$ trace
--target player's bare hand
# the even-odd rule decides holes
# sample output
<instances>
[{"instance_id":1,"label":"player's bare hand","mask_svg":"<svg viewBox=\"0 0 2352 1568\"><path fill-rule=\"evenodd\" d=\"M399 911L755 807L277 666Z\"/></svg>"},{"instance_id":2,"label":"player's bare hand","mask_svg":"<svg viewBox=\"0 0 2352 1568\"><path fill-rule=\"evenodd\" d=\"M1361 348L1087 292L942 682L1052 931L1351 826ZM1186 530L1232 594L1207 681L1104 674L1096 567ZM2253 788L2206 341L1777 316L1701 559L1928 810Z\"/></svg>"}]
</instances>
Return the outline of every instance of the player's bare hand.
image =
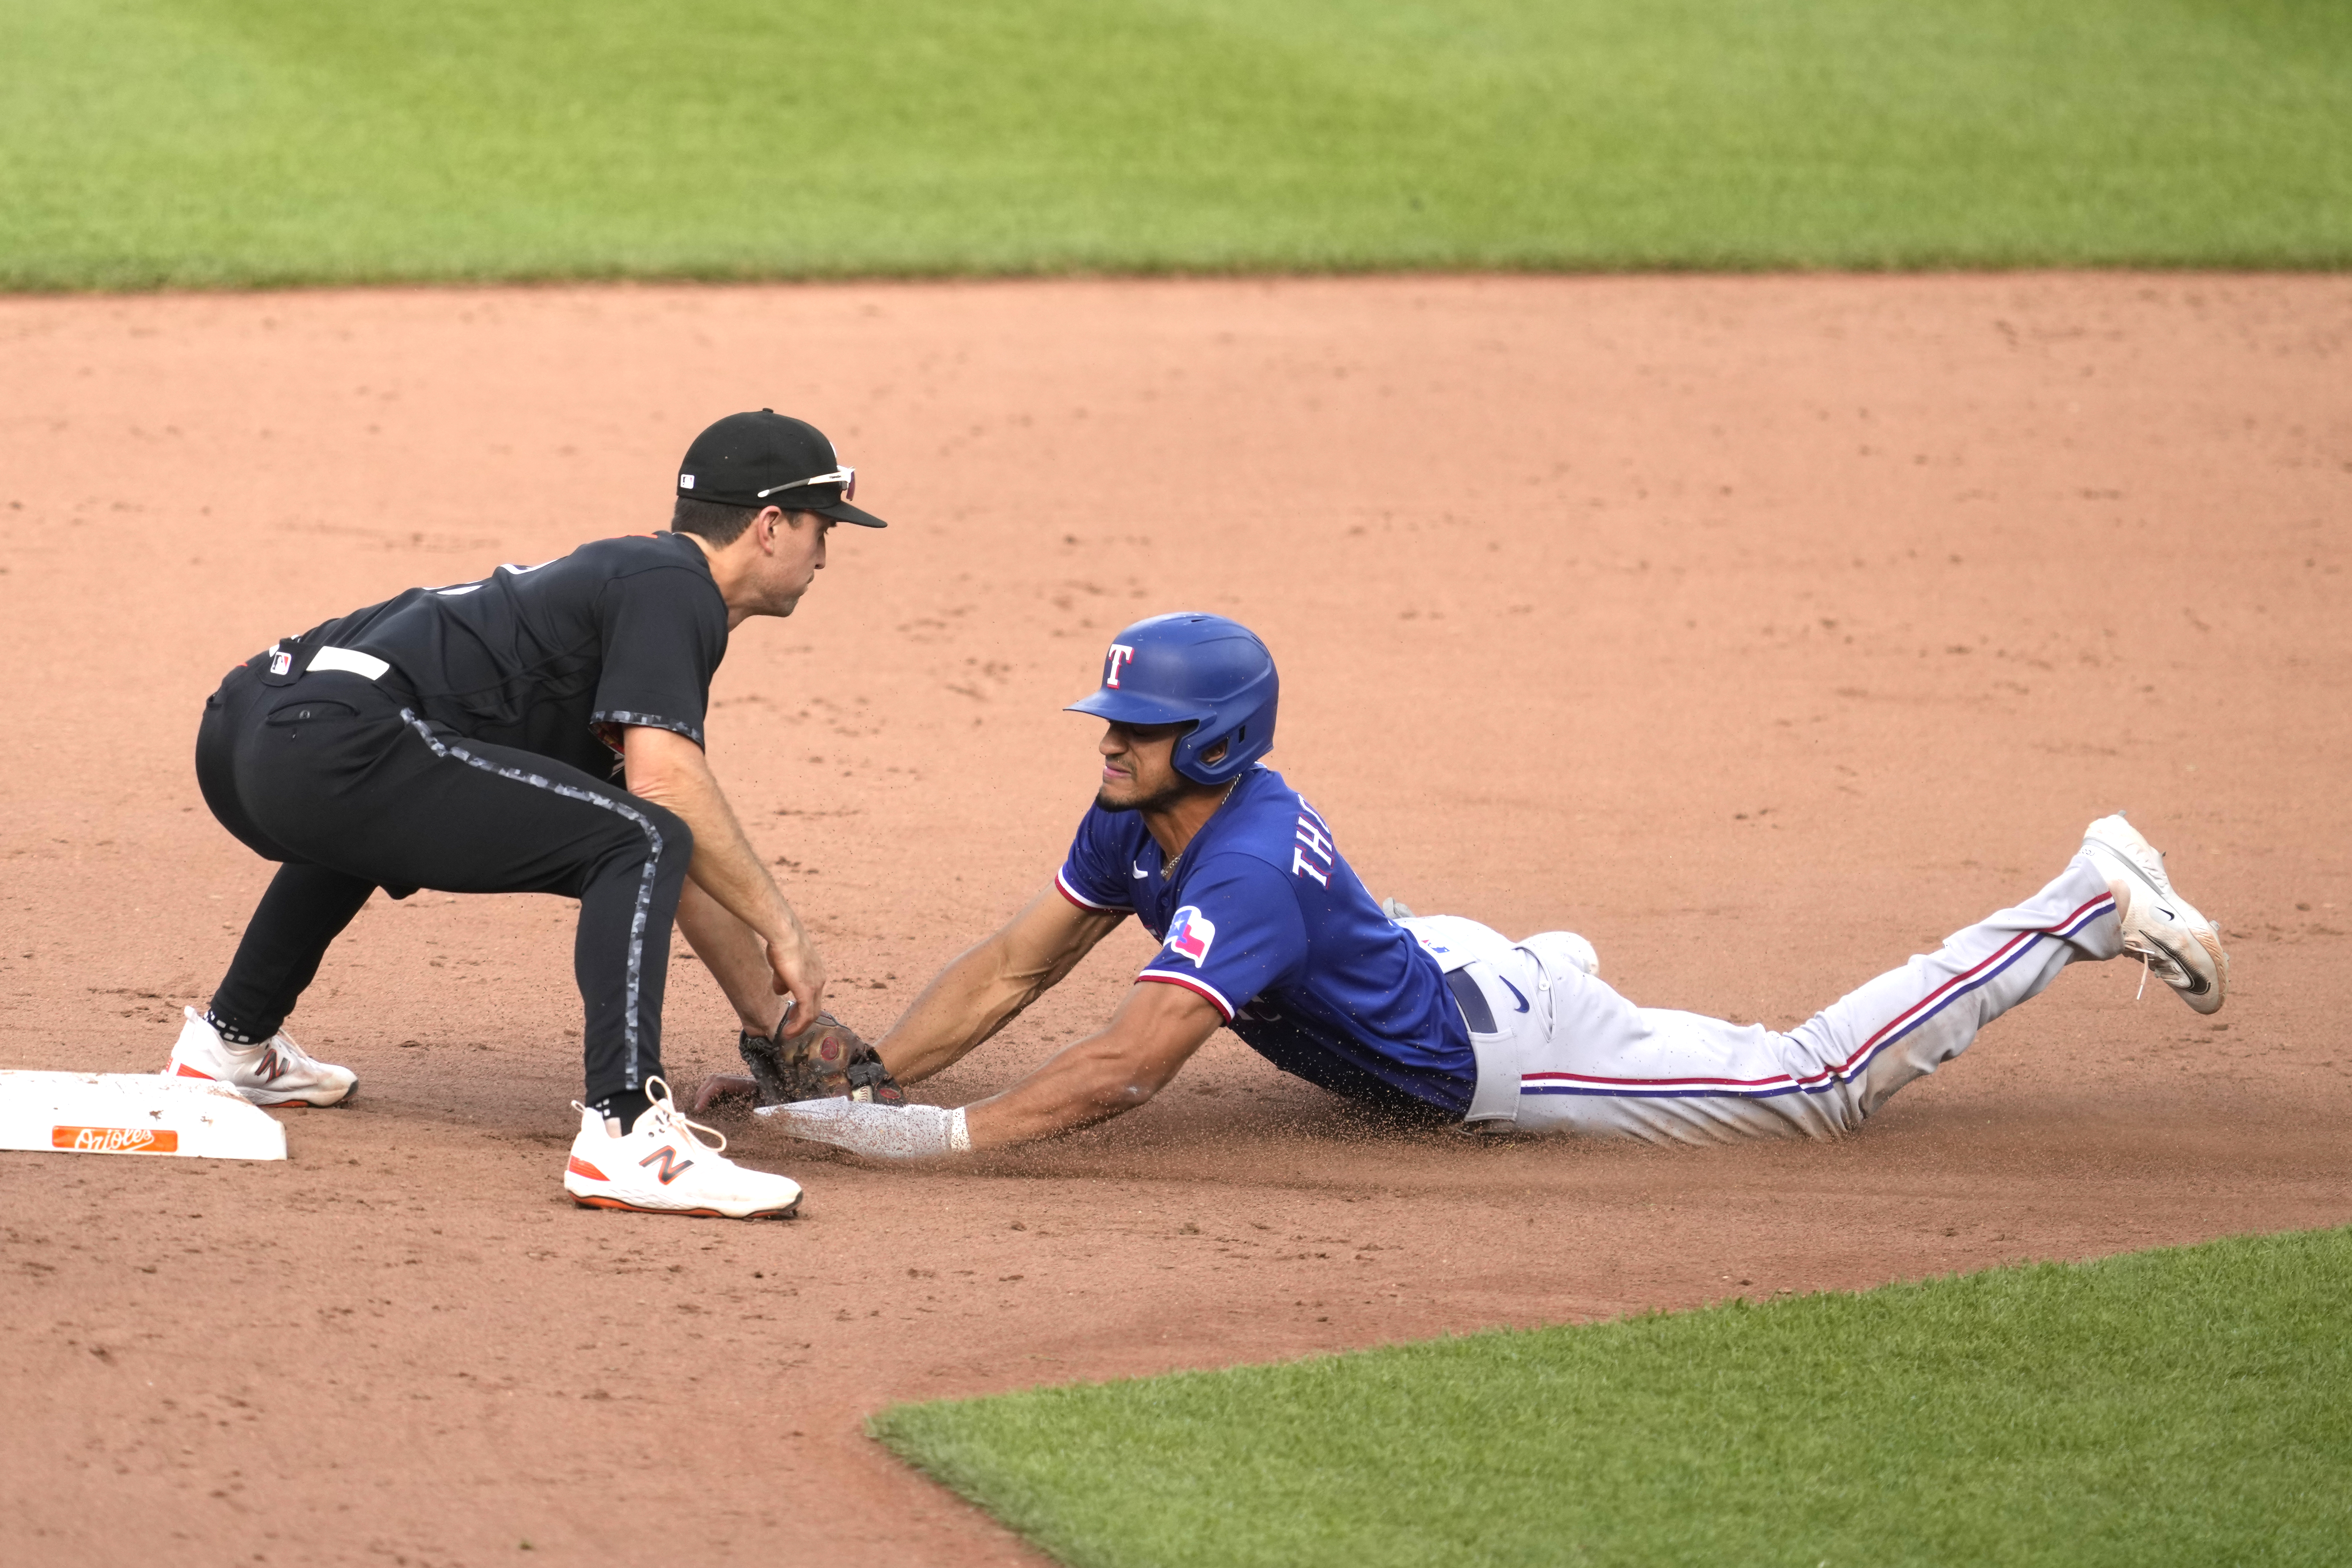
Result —
<instances>
[{"instance_id":1,"label":"player's bare hand","mask_svg":"<svg viewBox=\"0 0 2352 1568\"><path fill-rule=\"evenodd\" d=\"M824 995L828 977L821 956L796 925L783 939L769 941L766 953L772 974L772 987L775 993L791 997L783 1027L787 1037L800 1034L812 1025L823 1010Z\"/></svg>"},{"instance_id":2,"label":"player's bare hand","mask_svg":"<svg viewBox=\"0 0 2352 1568\"><path fill-rule=\"evenodd\" d=\"M698 1117L711 1115L719 1105L733 1100L757 1100L761 1087L755 1078L747 1074L718 1073L705 1076L693 1097L690 1114Z\"/></svg>"}]
</instances>

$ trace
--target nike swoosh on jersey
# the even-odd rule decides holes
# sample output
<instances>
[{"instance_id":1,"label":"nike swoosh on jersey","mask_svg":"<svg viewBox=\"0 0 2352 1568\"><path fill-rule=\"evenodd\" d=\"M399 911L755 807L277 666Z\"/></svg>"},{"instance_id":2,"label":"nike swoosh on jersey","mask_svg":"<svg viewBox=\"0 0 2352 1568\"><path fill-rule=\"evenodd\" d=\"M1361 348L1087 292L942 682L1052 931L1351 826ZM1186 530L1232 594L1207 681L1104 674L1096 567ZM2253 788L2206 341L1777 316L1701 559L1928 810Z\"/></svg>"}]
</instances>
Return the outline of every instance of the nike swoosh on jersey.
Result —
<instances>
[{"instance_id":1,"label":"nike swoosh on jersey","mask_svg":"<svg viewBox=\"0 0 2352 1568\"><path fill-rule=\"evenodd\" d=\"M1507 979L1496 975L1496 977L1510 991L1515 999L1517 1011L1524 1013L1530 1011L1528 1002Z\"/></svg>"},{"instance_id":2,"label":"nike swoosh on jersey","mask_svg":"<svg viewBox=\"0 0 2352 1568\"><path fill-rule=\"evenodd\" d=\"M1131 863L1133 879L1139 880L1146 879L1150 874L1138 864Z\"/></svg>"}]
</instances>

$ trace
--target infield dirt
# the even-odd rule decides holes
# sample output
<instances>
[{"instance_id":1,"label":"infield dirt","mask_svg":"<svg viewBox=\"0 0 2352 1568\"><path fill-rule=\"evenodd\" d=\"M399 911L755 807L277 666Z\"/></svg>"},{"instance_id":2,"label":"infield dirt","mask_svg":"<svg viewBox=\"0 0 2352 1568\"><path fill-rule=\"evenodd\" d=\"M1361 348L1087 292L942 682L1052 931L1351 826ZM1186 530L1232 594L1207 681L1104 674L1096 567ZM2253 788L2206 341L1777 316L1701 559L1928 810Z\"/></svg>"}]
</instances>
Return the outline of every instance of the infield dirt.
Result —
<instances>
[{"instance_id":1,"label":"infield dirt","mask_svg":"<svg viewBox=\"0 0 2352 1568\"><path fill-rule=\"evenodd\" d=\"M1090 687L1108 633L1146 612L1212 607L1257 627L1284 667L1279 768L1325 812L1373 892L1521 932L1577 928L1632 998L1781 1023L2043 882L2095 815L2126 806L2231 942L2233 998L2208 1021L2123 964L2077 969L1848 1142L1675 1151L1384 1131L1220 1035L1157 1103L1088 1135L948 1171L861 1169L732 1119L737 1152L809 1187L803 1218L761 1227L580 1211L558 1186L578 1078L567 904L533 898L372 902L289 1027L363 1080L349 1109L290 1113L284 1166L0 1155L0 1502L10 1562L491 1563L961 1563L1034 1560L1020 1543L870 1444L860 1419L887 1402L1277 1357L1505 1323L1553 1322L2352 1219L2351 808L2352 282L2330 277L2020 277L1396 280L354 293L0 300L0 623L13 762L0 786L0 1066L143 1071L162 1063L184 1003L205 1000L268 872L208 819L188 762L200 702L233 660L356 604L666 522L674 459L717 413L772 404L833 431L887 533L845 531L799 616L742 629L714 688L713 759L834 966L835 1009L877 1032L938 966L1047 882L1092 788L1094 725L1056 709ZM1105 1016L1147 946L1127 931L998 1042L920 1092L956 1103L996 1089ZM667 1055L681 1092L733 1060L730 1019L688 958L672 983Z\"/></svg>"}]
</instances>

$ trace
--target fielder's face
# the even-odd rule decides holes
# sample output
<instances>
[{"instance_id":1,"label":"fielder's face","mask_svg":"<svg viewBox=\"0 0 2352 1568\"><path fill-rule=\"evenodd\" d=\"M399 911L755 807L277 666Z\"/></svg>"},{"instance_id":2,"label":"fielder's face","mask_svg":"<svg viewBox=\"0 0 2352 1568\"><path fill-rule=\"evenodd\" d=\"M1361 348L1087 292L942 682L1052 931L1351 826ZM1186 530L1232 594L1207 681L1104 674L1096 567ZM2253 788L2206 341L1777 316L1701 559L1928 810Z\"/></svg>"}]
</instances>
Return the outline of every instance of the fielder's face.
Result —
<instances>
[{"instance_id":1,"label":"fielder's face","mask_svg":"<svg viewBox=\"0 0 2352 1568\"><path fill-rule=\"evenodd\" d=\"M762 613L778 616L790 616L825 563L826 538L835 522L816 513L796 512L779 515L775 521L757 520L753 527L765 528L769 534L761 558Z\"/></svg>"},{"instance_id":2,"label":"fielder's face","mask_svg":"<svg viewBox=\"0 0 2352 1568\"><path fill-rule=\"evenodd\" d=\"M1104 760L1096 804L1110 811L1153 810L1171 804L1192 786L1171 764L1175 741L1191 727L1183 725L1134 726L1113 722L1108 725L1097 748Z\"/></svg>"}]
</instances>

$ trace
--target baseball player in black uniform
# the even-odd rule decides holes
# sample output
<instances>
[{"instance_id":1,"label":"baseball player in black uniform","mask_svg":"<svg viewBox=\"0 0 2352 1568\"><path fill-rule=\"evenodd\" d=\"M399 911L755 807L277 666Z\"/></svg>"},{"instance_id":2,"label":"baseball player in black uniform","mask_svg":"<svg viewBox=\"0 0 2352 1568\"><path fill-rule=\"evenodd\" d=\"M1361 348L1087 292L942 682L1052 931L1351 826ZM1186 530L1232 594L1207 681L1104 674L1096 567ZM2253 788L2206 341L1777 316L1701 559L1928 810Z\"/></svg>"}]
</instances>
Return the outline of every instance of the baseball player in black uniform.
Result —
<instances>
[{"instance_id":1,"label":"baseball player in black uniform","mask_svg":"<svg viewBox=\"0 0 2352 1568\"><path fill-rule=\"evenodd\" d=\"M574 970L585 1009L586 1102L564 1183L583 1205L741 1218L790 1214L801 1197L794 1182L729 1162L674 1108L660 1075L660 1019L673 919L735 1004L748 1031L776 1038L786 1017L817 1018L826 978L815 947L744 835L702 752L709 688L734 628L753 615L789 616L821 569L833 524L885 525L852 504L856 476L814 426L765 411L723 418L695 439L679 470L672 531L595 541L539 566L503 566L479 581L412 590L280 642L231 671L206 706L195 747L199 785L215 816L245 844L279 865L206 1012L190 1009L166 1072L225 1081L260 1105L334 1105L353 1092L356 1074L307 1055L282 1029L332 941L373 894L549 892L580 900Z\"/></svg>"}]
</instances>

